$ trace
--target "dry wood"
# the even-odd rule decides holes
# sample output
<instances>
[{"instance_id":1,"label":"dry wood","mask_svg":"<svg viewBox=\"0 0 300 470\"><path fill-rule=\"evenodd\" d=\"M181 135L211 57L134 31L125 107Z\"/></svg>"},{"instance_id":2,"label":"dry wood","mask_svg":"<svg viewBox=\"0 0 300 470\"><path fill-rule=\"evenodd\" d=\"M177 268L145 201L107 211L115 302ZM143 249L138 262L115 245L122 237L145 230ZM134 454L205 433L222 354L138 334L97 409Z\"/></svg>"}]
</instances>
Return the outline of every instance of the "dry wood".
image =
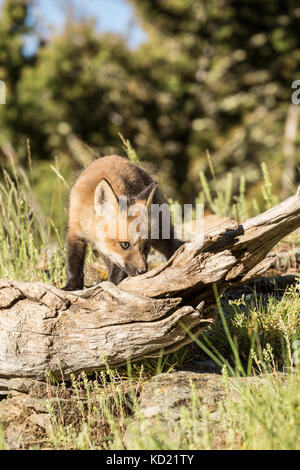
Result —
<instances>
[{"instance_id":1,"label":"dry wood","mask_svg":"<svg viewBox=\"0 0 300 470\"><path fill-rule=\"evenodd\" d=\"M178 349L192 340L178 323L178 319L197 335L212 322L215 306L214 283L221 295L229 286L251 280L260 274L272 263L272 258L266 259L266 255L279 240L300 226L300 189L297 194L264 213L239 225L233 222L205 234L204 238L186 243L163 265L141 276L126 279L118 286L105 282L83 291L66 292L46 284L0 280L0 389L14 382L16 378L43 379L49 371L60 380L62 374L66 379L73 373L96 370L108 364L113 366L125 363L128 358L135 360L159 355L162 349L166 352Z\"/></svg>"}]
</instances>

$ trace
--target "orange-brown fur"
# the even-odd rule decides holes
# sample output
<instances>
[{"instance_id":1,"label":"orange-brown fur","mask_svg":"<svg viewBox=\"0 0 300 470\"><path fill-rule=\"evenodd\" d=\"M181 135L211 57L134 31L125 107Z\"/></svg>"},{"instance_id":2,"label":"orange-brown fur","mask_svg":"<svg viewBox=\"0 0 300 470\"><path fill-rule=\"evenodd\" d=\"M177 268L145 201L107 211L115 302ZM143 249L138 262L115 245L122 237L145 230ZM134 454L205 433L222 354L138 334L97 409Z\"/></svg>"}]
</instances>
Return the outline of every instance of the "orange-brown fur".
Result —
<instances>
[{"instance_id":1,"label":"orange-brown fur","mask_svg":"<svg viewBox=\"0 0 300 470\"><path fill-rule=\"evenodd\" d=\"M107 181L111 187L117 199L126 195L130 200L143 205L147 201L138 199L142 191L154 184L150 175L143 169L122 157L114 155L97 159L83 171L77 180L70 194L69 223L68 225L67 246L67 284L66 289L79 289L83 287L83 266L86 243L91 243L101 254L108 267L110 281L117 283L128 275L135 275L147 271L147 258L150 247L146 240L137 239L130 247L129 251L124 251L119 242L128 240L129 236L124 239L110 239L103 234L103 239L99 240L99 231L98 224L101 217L96 214L94 202L95 193L99 183L103 180ZM174 238L174 233L172 228L171 240L153 240L152 245L169 257L182 243ZM157 204L165 204L166 200L160 191L156 189L153 196L153 202ZM108 224L111 216L108 214Z\"/></svg>"}]
</instances>

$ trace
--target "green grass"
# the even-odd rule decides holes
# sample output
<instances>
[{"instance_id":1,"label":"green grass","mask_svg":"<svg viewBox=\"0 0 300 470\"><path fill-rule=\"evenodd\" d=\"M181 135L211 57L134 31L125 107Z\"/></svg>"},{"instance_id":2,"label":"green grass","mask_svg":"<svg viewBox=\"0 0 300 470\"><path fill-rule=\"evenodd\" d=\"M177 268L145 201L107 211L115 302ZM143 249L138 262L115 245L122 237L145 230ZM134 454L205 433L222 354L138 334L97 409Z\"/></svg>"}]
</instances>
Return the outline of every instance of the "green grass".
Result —
<instances>
[{"instance_id":1,"label":"green grass","mask_svg":"<svg viewBox=\"0 0 300 470\"><path fill-rule=\"evenodd\" d=\"M242 222L248 218L257 215L275 205L279 202L278 198L273 192L271 179L268 168L264 162L261 166L262 178L262 183L257 197L253 198L247 197L246 176L241 174L238 193L233 195L233 182L231 173L227 173L225 181L217 181L212 162L208 152L207 157L213 181L209 182L203 171L199 173L202 190L198 195L197 202L205 204L213 213L221 217L229 217L233 218L239 222Z\"/></svg>"},{"instance_id":2,"label":"green grass","mask_svg":"<svg viewBox=\"0 0 300 470\"><path fill-rule=\"evenodd\" d=\"M52 398L48 408L52 426L40 446L55 449L99 449L117 450L132 449L141 450L145 449L164 450L179 449L183 450L212 449L291 449L300 449L300 373L278 374L275 370L271 375L257 376L255 380L230 378L224 370L223 379L225 395L216 404L212 412L211 407L201 402L192 383L190 406L181 406L179 410L179 419L171 425L167 426L164 420L158 417L149 421L142 415L138 402L138 395L145 379L142 375L136 380L127 376L123 377L115 370L109 370L92 380L82 374L81 378L73 379L71 385L61 384L57 389L56 400ZM66 412L66 396L72 396L72 403Z\"/></svg>"},{"instance_id":3,"label":"green grass","mask_svg":"<svg viewBox=\"0 0 300 470\"><path fill-rule=\"evenodd\" d=\"M243 383L235 384L237 391L238 401L233 401L229 390L213 414L199 399L191 387L192 402L190 407L181 407L181 418L171 432L167 432L162 422L155 423L150 426L143 426L143 418L135 426L131 440L131 447L135 449L185 449L189 450L242 449L254 450L259 449L300 449L300 443L300 398L299 375L290 375L284 379L275 375L267 377L260 385ZM224 386L226 386L226 377L224 377ZM143 433L139 432L142 427Z\"/></svg>"},{"instance_id":4,"label":"green grass","mask_svg":"<svg viewBox=\"0 0 300 470\"><path fill-rule=\"evenodd\" d=\"M56 228L50 216L46 216L42 213L31 185L31 179L22 168L13 165L7 168L2 168L2 180L0 184L0 241L1 245L0 254L0 277L12 280L19 279L30 281L38 280L59 285L64 281L64 264L61 255L64 243L62 235ZM45 248L52 244L51 262L47 263Z\"/></svg>"},{"instance_id":5,"label":"green grass","mask_svg":"<svg viewBox=\"0 0 300 470\"><path fill-rule=\"evenodd\" d=\"M131 364L116 370L109 369L93 376L82 376L57 386L55 397L49 395L49 413L52 428L32 448L75 449L259 449L300 449L300 399L299 372L292 367L293 343L300 338L300 285L288 290L281 299L270 297L267 303L253 297L249 300L243 297L230 303L223 300L219 303L218 316L214 324L192 344L175 353ZM61 286L65 283L64 248L66 217L66 192L70 185L63 175L63 168L56 162L51 170L53 185L52 195L48 202L49 212L40 208L36 191L39 187L34 182L34 172L26 172L15 164L3 169L0 187L0 277L13 280L41 281ZM212 356L223 368L223 378L226 395L212 416L208 408L200 403L195 391L191 386L191 405L182 407L181 416L172 432L166 431L165 425L158 417L151 426L140 412L138 397L144 383L161 372L170 372L196 358L204 359ZM229 174L226 187L219 188L214 174L213 189L202 174L203 193L201 197L215 213L224 216L234 216L240 220L258 212L258 204L246 198L245 179L241 179L239 194L233 197L231 178ZM264 181L261 194L264 204L260 211L275 203L267 168L262 166ZM250 376L261 376L269 373L259 386L240 379L236 385L238 400L232 401L228 383L237 377ZM61 214L63 221L57 224L52 220L53 209L58 206L64 209ZM136 161L137 157L129 143L123 141L131 160ZM70 411L74 410L73 416L65 412L66 400L71 398ZM0 427L0 450L6 447L3 433ZM299 237L293 239L293 247L299 242Z\"/></svg>"},{"instance_id":6,"label":"green grass","mask_svg":"<svg viewBox=\"0 0 300 470\"><path fill-rule=\"evenodd\" d=\"M270 297L261 298L254 293L248 300L244 295L239 299L232 301L226 301L226 293L222 305L222 311L226 321L230 335L238 352L238 357L245 366L246 371L248 367L249 357L252 356L253 367L261 372L277 369L281 369L285 366L290 368L292 354L293 342L300 338L300 278L299 283L287 289L281 298ZM215 349L223 356L235 363L232 344L224 332L224 326L220 314L208 331L199 337L206 344L213 344ZM254 372L249 369L248 373Z\"/></svg>"}]
</instances>

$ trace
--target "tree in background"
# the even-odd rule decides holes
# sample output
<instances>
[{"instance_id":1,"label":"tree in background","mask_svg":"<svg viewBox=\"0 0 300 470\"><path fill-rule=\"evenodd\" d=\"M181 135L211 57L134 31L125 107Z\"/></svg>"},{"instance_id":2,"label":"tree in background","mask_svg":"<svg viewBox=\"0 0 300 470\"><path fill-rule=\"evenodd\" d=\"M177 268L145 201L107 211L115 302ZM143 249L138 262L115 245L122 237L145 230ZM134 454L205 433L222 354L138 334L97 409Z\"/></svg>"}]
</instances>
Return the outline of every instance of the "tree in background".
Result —
<instances>
[{"instance_id":1,"label":"tree in background","mask_svg":"<svg viewBox=\"0 0 300 470\"><path fill-rule=\"evenodd\" d=\"M20 86L21 104L24 110L25 119L33 129L39 131L32 140L33 152L38 152L41 158L47 158L59 150L63 152L69 152L69 136L76 136L89 145L98 149L102 152L108 152L119 143L118 132L121 127L127 132L126 118L130 119L134 111L134 104L128 94L128 87L130 83L130 55L123 43L118 36L97 34L92 21L77 23L71 22L67 24L63 34L55 37L38 53L36 66L25 71Z\"/></svg>"},{"instance_id":2,"label":"tree in background","mask_svg":"<svg viewBox=\"0 0 300 470\"><path fill-rule=\"evenodd\" d=\"M142 2L130 0L149 35L149 40L138 52L152 82L156 113L153 124L161 123L156 130L160 133L165 157L171 159L174 179L179 185L179 191L188 198L195 185L199 169L203 169L206 164L204 156L206 147L211 151L213 161L219 173L226 174L229 170L237 174L246 173L249 182L255 183L259 178L259 163L263 161L278 163L277 167L272 166L272 173L278 187L282 175L284 126L291 100L291 82L299 77L300 45L300 11L298 2L294 0L283 2L279 0L197 0L146 0ZM190 186L187 181L195 183Z\"/></svg>"},{"instance_id":3,"label":"tree in background","mask_svg":"<svg viewBox=\"0 0 300 470\"><path fill-rule=\"evenodd\" d=\"M287 132L291 128L295 130L295 115L290 110L292 80L299 79L300 39L299 35L300 11L296 0L284 2L277 0L142 0L130 0L148 34L147 42L134 51L129 50L122 36L98 33L92 20L68 18L63 33L55 33L46 44L40 44L34 56L29 59L23 53L24 35L28 30L30 1L5 0L0 23L7 26L0 29L0 78L7 81L11 92L9 106L1 109L0 123L3 130L0 144L9 139L21 159L26 157L26 138L30 138L33 158L47 161L57 155L80 160L85 143L101 154L121 152L121 143L118 137L119 130L129 139L141 158L155 164L164 188L170 196L190 203L199 191L199 171L207 168L206 149L210 150L216 172L225 176L231 170L235 184L242 173L253 186L260 180L260 162L271 162L273 183L280 188L284 158L292 164L284 166L290 169L296 180L297 132ZM15 19L16 6L21 7ZM294 141L289 146L292 133ZM294 128L290 123L293 116Z\"/></svg>"},{"instance_id":4,"label":"tree in background","mask_svg":"<svg viewBox=\"0 0 300 470\"><path fill-rule=\"evenodd\" d=\"M32 28L28 22L29 9L32 2L31 0L5 0L0 15L0 79L4 81L6 85L7 93L6 105L0 108L0 122L1 126L0 143L2 145L9 141L13 145L17 144L18 140L18 133L23 131L24 126L24 122L20 105L20 98L18 92L18 85L22 77L23 69L33 61L25 57L24 53L25 35L29 33Z\"/></svg>"}]
</instances>

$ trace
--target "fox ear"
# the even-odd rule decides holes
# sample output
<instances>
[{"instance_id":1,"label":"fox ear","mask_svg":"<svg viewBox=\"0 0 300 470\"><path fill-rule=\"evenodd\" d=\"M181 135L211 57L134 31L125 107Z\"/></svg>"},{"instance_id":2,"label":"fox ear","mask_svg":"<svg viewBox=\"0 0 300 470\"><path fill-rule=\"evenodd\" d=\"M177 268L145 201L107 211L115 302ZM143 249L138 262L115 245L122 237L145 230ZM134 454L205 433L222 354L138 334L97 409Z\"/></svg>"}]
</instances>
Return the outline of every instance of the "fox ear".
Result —
<instances>
[{"instance_id":1,"label":"fox ear","mask_svg":"<svg viewBox=\"0 0 300 470\"><path fill-rule=\"evenodd\" d=\"M96 188L94 196L94 208L97 215L103 215L104 211L108 210L110 206L110 208L114 208L118 204L118 200L111 186L106 179L102 179Z\"/></svg>"},{"instance_id":2,"label":"fox ear","mask_svg":"<svg viewBox=\"0 0 300 470\"><path fill-rule=\"evenodd\" d=\"M136 195L136 200L145 201L145 206L148 208L152 202L153 198L155 192L157 187L157 183L155 182L153 182L148 186L137 196Z\"/></svg>"}]
</instances>

